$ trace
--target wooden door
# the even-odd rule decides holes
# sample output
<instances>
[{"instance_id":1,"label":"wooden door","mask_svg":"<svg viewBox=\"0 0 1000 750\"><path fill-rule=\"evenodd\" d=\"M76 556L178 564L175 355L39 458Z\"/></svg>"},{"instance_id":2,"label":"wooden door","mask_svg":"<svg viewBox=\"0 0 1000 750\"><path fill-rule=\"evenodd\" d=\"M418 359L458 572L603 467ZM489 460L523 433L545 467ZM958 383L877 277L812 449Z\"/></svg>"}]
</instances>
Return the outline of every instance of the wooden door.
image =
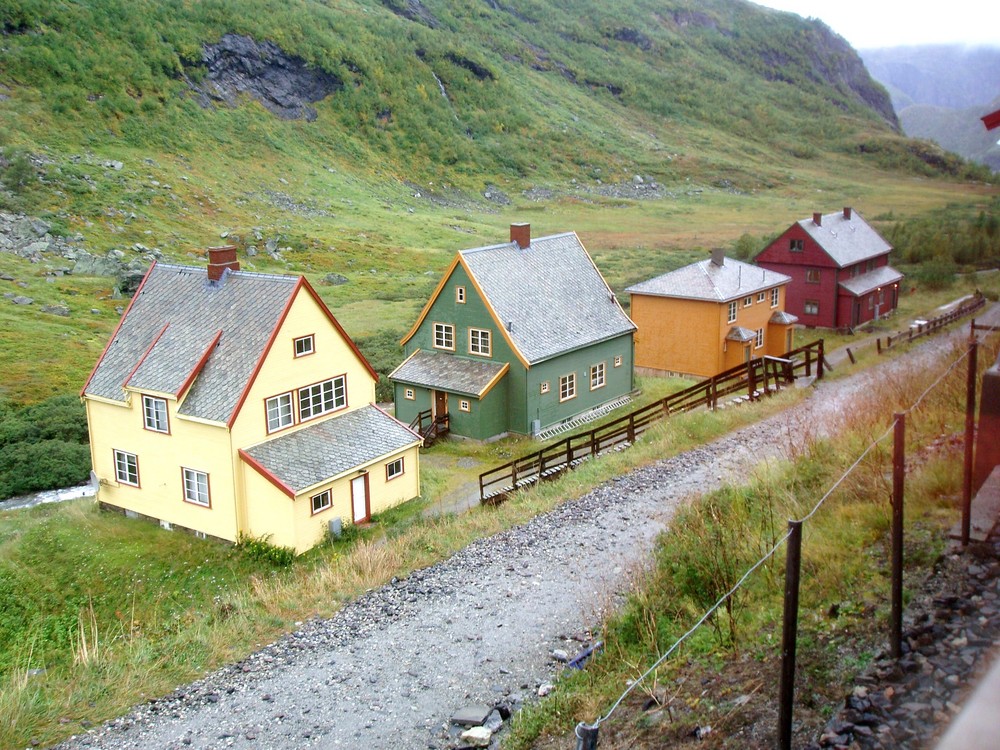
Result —
<instances>
[{"instance_id":1,"label":"wooden door","mask_svg":"<svg viewBox=\"0 0 1000 750\"><path fill-rule=\"evenodd\" d=\"M370 508L368 480L367 473L352 479L351 483L352 505L352 514L354 523L360 523L369 520L370 516Z\"/></svg>"},{"instance_id":2,"label":"wooden door","mask_svg":"<svg viewBox=\"0 0 1000 750\"><path fill-rule=\"evenodd\" d=\"M434 406L434 418L445 416L448 412L448 393L443 391L435 391Z\"/></svg>"}]
</instances>

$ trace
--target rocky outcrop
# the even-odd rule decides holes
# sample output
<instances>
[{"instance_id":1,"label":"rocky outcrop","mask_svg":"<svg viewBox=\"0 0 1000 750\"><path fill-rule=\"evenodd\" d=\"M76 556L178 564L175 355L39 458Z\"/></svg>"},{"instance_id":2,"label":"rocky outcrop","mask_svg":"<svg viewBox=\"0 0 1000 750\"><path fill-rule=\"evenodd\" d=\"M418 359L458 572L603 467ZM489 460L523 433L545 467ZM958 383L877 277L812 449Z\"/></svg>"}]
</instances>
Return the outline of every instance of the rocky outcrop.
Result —
<instances>
[{"instance_id":1,"label":"rocky outcrop","mask_svg":"<svg viewBox=\"0 0 1000 750\"><path fill-rule=\"evenodd\" d=\"M250 37L226 33L217 44L204 45L202 64L208 71L201 83L191 85L198 92L201 105L209 108L214 102L236 107L240 95L250 95L271 112L284 119L298 119L315 120L318 114L309 104L319 101L343 88L343 82L336 76L324 70L308 66L302 58L285 53L278 45L269 41L258 42Z\"/></svg>"}]
</instances>

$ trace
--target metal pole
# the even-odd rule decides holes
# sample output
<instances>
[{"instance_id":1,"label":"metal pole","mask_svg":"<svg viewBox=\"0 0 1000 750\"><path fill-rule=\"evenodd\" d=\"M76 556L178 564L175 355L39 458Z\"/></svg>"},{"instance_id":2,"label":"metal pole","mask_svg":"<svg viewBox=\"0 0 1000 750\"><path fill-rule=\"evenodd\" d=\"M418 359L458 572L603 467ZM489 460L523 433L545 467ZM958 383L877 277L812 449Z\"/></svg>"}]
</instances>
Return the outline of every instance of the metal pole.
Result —
<instances>
[{"instance_id":1,"label":"metal pole","mask_svg":"<svg viewBox=\"0 0 1000 750\"><path fill-rule=\"evenodd\" d=\"M797 625L801 555L802 521L789 521L788 525L790 533L787 542L782 649L782 667L780 684L778 742L779 750L791 750Z\"/></svg>"},{"instance_id":2,"label":"metal pole","mask_svg":"<svg viewBox=\"0 0 1000 750\"><path fill-rule=\"evenodd\" d=\"M577 738L576 750L596 750L598 743L598 735L599 729L598 725L589 725L581 722L577 725L575 733Z\"/></svg>"},{"instance_id":3,"label":"metal pole","mask_svg":"<svg viewBox=\"0 0 1000 750\"><path fill-rule=\"evenodd\" d=\"M974 419L976 395L977 359L978 342L973 336L970 341L967 380L967 399L966 408L964 466L962 505L961 545L968 545L970 536L973 463L973 450L975 423Z\"/></svg>"},{"instance_id":4,"label":"metal pole","mask_svg":"<svg viewBox=\"0 0 1000 750\"><path fill-rule=\"evenodd\" d=\"M903 565L903 504L905 469L905 413L896 413L894 428L892 514L891 565L891 652L893 657L899 659L902 655Z\"/></svg>"}]
</instances>

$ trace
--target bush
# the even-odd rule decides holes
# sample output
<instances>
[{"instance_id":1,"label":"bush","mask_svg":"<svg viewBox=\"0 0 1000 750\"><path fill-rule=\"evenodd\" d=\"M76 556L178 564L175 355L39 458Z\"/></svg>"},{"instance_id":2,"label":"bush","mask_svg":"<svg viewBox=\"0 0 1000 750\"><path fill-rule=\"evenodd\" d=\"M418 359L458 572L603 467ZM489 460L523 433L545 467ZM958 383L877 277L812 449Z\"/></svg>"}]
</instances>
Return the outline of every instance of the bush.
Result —
<instances>
[{"instance_id":1,"label":"bush","mask_svg":"<svg viewBox=\"0 0 1000 750\"><path fill-rule=\"evenodd\" d=\"M254 537L240 533L235 549L253 561L268 563L276 567L287 567L294 562L296 555L294 548L274 545L267 541L271 536Z\"/></svg>"},{"instance_id":2,"label":"bush","mask_svg":"<svg viewBox=\"0 0 1000 750\"><path fill-rule=\"evenodd\" d=\"M88 480L91 467L90 451L88 445L58 440L43 440L39 442L20 442L0 447L0 499L32 492L77 485Z\"/></svg>"}]
</instances>

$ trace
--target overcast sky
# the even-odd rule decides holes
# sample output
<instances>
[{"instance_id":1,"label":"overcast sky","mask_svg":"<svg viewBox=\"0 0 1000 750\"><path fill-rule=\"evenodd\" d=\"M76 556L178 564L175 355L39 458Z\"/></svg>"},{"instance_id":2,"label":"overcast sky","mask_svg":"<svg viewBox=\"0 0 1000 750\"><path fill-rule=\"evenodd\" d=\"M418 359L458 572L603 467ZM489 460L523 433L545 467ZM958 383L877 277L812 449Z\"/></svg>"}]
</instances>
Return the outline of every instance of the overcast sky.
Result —
<instances>
[{"instance_id":1,"label":"overcast sky","mask_svg":"<svg viewBox=\"0 0 1000 750\"><path fill-rule=\"evenodd\" d=\"M1000 47L1000 0L922 0L904 2L897 0L751 0L757 4L796 13L801 16L818 18L857 49L924 44L964 43L971 45L988 45Z\"/></svg>"}]
</instances>

